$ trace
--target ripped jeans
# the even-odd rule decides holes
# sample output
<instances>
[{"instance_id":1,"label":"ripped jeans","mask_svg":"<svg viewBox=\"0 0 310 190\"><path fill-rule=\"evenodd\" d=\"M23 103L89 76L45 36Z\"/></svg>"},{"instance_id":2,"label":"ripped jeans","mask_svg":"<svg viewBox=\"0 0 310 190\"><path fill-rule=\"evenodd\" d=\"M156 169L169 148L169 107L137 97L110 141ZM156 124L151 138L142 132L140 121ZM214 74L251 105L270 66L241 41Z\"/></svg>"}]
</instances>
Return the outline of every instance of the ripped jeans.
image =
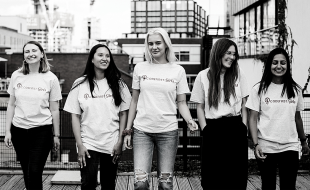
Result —
<instances>
[{"instance_id":1,"label":"ripped jeans","mask_svg":"<svg viewBox=\"0 0 310 190\"><path fill-rule=\"evenodd\" d=\"M173 175L175 159L177 151L178 143L178 130L171 131L162 133L148 133L138 130L134 128L133 141L134 165L135 172L134 190L150 190L150 185L149 180L151 169L154 146L156 146L157 154L157 170L158 186L158 190L173 190Z\"/></svg>"}]
</instances>

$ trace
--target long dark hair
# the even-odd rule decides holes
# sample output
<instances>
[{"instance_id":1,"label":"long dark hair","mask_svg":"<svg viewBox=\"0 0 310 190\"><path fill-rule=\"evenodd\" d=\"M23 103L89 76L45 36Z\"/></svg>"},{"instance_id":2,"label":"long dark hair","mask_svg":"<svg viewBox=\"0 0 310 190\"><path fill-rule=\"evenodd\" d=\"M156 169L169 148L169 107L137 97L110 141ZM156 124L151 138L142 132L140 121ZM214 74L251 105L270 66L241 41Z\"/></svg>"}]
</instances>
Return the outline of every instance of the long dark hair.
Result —
<instances>
[{"instance_id":1,"label":"long dark hair","mask_svg":"<svg viewBox=\"0 0 310 190\"><path fill-rule=\"evenodd\" d=\"M275 55L282 54L286 58L287 66L287 70L283 77L283 87L281 95L282 98L285 92L286 92L288 100L289 99L293 97L294 99L295 95L295 91L297 93L299 92L301 88L293 79L290 70L291 72L291 66L289 60L290 60L287 52L282 48L274 48L269 54L265 66L262 78L260 82L258 94L261 95L262 92L266 93L267 90L269 86L272 81L273 75L271 71L271 66Z\"/></svg>"},{"instance_id":2,"label":"long dark hair","mask_svg":"<svg viewBox=\"0 0 310 190\"><path fill-rule=\"evenodd\" d=\"M104 71L105 77L109 86L112 91L115 105L119 106L123 100L122 100L120 92L120 85L124 86L124 83L121 78L121 74L117 67L115 63L111 52L109 48L105 45L101 44L96 44L90 51L86 65L85 69L82 76L84 79L80 82L73 86L71 90L72 90L87 80L89 84L90 88L91 96L94 97L93 92L95 85L98 87L95 80L95 73L94 64L92 60L98 48L103 47L105 47L109 52L110 58L110 62L108 68Z\"/></svg>"},{"instance_id":3,"label":"long dark hair","mask_svg":"<svg viewBox=\"0 0 310 190\"><path fill-rule=\"evenodd\" d=\"M223 66L222 63L222 59L225 55L230 46L234 46L236 50L235 55L235 59L232 64L231 67L226 70L224 77L224 84L223 88L224 92L224 102L230 105L230 96L232 95L236 98L235 87L235 83L238 77L239 69L238 62L239 56L237 46L234 42L228 39L223 38L216 41L216 42L213 46L211 51L209 63L210 63L210 68L208 73L209 85L208 97L209 108L213 107L217 109L221 97L221 83L220 79L221 71Z\"/></svg>"}]
</instances>

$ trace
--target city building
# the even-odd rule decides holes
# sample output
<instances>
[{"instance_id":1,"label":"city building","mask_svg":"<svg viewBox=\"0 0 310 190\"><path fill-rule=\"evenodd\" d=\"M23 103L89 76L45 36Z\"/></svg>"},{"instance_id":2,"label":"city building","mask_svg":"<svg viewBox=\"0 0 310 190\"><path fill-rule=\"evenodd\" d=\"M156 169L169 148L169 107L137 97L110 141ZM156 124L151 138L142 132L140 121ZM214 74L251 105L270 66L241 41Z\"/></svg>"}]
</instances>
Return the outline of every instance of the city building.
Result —
<instances>
[{"instance_id":1,"label":"city building","mask_svg":"<svg viewBox=\"0 0 310 190\"><path fill-rule=\"evenodd\" d=\"M128 37L139 38L138 34L144 34L151 28L161 27L165 29L170 33L170 37L179 38L184 38L201 37L205 35L206 23L206 11L193 0L169 0L165 1L161 0L151 0L147 1L143 0L133 0L131 3L131 34L123 34Z\"/></svg>"},{"instance_id":2,"label":"city building","mask_svg":"<svg viewBox=\"0 0 310 190\"><path fill-rule=\"evenodd\" d=\"M241 1L227 0L227 12L230 17L229 20L229 27L232 29L230 33L231 38L237 43L240 56L240 65L248 76L250 86L252 86L259 81L262 75L263 64L255 58L267 54L278 45L278 39L279 35L278 28L278 24L279 6L280 0L253 0ZM295 81L300 85L304 87L308 77L310 74L308 70L310 65L308 60L308 52L310 41L306 34L310 34L310 26L304 23L308 22L307 18L310 18L310 13L307 9L310 5L310 1L306 0L299 0L298 3L291 1L286 1L287 4L286 19L285 23L289 26L288 30L293 35L287 40L290 44L292 39L297 43L293 45L292 75ZM309 87L305 91L306 93L310 91Z\"/></svg>"},{"instance_id":3,"label":"city building","mask_svg":"<svg viewBox=\"0 0 310 190\"><path fill-rule=\"evenodd\" d=\"M21 51L23 46L25 42L32 40L33 40L33 38L27 34L27 23L26 18L25 18L18 16L0 16L0 51L3 52L7 49L8 49L12 52L17 52Z\"/></svg>"}]
</instances>

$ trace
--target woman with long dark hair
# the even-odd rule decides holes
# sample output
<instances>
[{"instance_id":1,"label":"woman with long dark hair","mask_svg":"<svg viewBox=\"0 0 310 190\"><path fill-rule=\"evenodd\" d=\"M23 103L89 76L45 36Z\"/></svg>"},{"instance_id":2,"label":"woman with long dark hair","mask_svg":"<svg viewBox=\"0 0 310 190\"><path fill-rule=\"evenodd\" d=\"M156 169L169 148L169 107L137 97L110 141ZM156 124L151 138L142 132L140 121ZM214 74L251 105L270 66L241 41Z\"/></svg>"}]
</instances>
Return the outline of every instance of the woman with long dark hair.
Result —
<instances>
[{"instance_id":1,"label":"woman with long dark hair","mask_svg":"<svg viewBox=\"0 0 310 190\"><path fill-rule=\"evenodd\" d=\"M24 59L22 67L13 73L11 77L8 92L10 96L7 109L6 122L6 132L4 142L7 147L12 148L13 145L21 165L23 173L25 184L27 190L37 190L42 189L42 174L49 153L53 146L56 152L60 146L59 137L59 102L62 98L60 87L58 79L50 70L50 66L43 48L38 42L30 41L23 46L23 55Z\"/></svg>"},{"instance_id":2,"label":"woman with long dark hair","mask_svg":"<svg viewBox=\"0 0 310 190\"><path fill-rule=\"evenodd\" d=\"M262 181L262 190L269 190L276 189L276 182L277 168L279 169L280 183L280 189L294 190L295 187L299 162L299 148L300 142L302 147L302 154L309 155L309 148L306 142L306 138L304 132L302 119L300 113L303 109L303 104L302 89L293 79L290 71L291 67L288 54L283 48L276 48L269 53L261 81L253 87L247 103L246 107L250 109L250 131L254 144L254 151L258 164Z\"/></svg>"},{"instance_id":3,"label":"woman with long dark hair","mask_svg":"<svg viewBox=\"0 0 310 190\"><path fill-rule=\"evenodd\" d=\"M98 164L100 164L100 175L101 189L115 189L115 183L117 168L117 163L122 153L123 138L122 134L126 124L127 118L127 113L129 108L131 97L129 90L121 78L121 74L116 66L111 53L108 47L99 43L93 47L90 51L83 76L79 78L75 81L66 101L64 110L71 113L72 117L72 126L78 150L78 160L80 167L81 174L82 190L96 190L97 182Z\"/></svg>"},{"instance_id":4,"label":"woman with long dark hair","mask_svg":"<svg viewBox=\"0 0 310 190\"><path fill-rule=\"evenodd\" d=\"M201 127L203 138L203 147L201 178L201 184L204 189L228 189L245 190L247 185L247 168L248 158L247 135L247 112L245 107L246 99L248 95L248 89L246 79L238 65L238 60L239 56L236 44L232 41L228 39L220 39L213 45L210 56L209 67L199 73L195 80L190 100L197 103L197 115L199 123ZM229 178L226 178L224 184L221 177L223 171L230 173Z\"/></svg>"},{"instance_id":5,"label":"woman with long dark hair","mask_svg":"<svg viewBox=\"0 0 310 190\"><path fill-rule=\"evenodd\" d=\"M126 148L131 149L131 134L133 125L134 176L134 188L144 190L150 189L149 180L151 169L154 146L156 146L157 152L157 167L158 189L163 190L172 190L173 186L174 164L178 146L178 131L177 108L182 116L188 124L191 131L197 130L199 126L193 121L186 102L186 95L189 91L184 68L176 63L176 59L168 33L162 28L152 28L147 34L145 40L145 52L147 61L139 63L135 66L133 77L133 97L130 106L127 125L125 130L127 134L124 139Z\"/></svg>"}]
</instances>

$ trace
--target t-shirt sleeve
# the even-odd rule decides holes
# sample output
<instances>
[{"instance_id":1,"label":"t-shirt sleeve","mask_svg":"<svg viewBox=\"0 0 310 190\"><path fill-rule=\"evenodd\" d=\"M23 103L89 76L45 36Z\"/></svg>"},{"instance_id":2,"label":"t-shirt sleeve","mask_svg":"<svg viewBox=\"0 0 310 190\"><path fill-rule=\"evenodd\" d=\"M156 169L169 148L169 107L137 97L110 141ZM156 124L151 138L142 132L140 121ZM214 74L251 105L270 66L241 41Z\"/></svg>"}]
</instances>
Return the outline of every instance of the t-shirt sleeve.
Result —
<instances>
[{"instance_id":1,"label":"t-shirt sleeve","mask_svg":"<svg viewBox=\"0 0 310 190\"><path fill-rule=\"evenodd\" d=\"M247 82L246 77L242 71L240 71L240 80L241 94L242 98L243 98L249 95L249 87Z\"/></svg>"},{"instance_id":2,"label":"t-shirt sleeve","mask_svg":"<svg viewBox=\"0 0 310 190\"><path fill-rule=\"evenodd\" d=\"M132 88L135 89L139 90L140 88L140 79L138 73L139 69L137 68L139 67L138 64L137 64L134 69L133 73Z\"/></svg>"},{"instance_id":3,"label":"t-shirt sleeve","mask_svg":"<svg viewBox=\"0 0 310 190\"><path fill-rule=\"evenodd\" d=\"M258 94L257 88L254 86L251 90L251 92L248 99L246 104L245 106L250 109L258 112L260 111L260 98Z\"/></svg>"},{"instance_id":4,"label":"t-shirt sleeve","mask_svg":"<svg viewBox=\"0 0 310 190\"><path fill-rule=\"evenodd\" d=\"M80 85L76 87L72 90L69 93L65 103L64 110L70 113L81 115L82 111L80 107L80 105L78 99L79 90L81 83ZM74 86L75 82L73 85Z\"/></svg>"},{"instance_id":5,"label":"t-shirt sleeve","mask_svg":"<svg viewBox=\"0 0 310 190\"><path fill-rule=\"evenodd\" d=\"M122 102L120 105L120 111L124 111L129 109L131 100L131 95L129 90L126 84L124 82L123 85L121 88L121 97L123 101Z\"/></svg>"},{"instance_id":6,"label":"t-shirt sleeve","mask_svg":"<svg viewBox=\"0 0 310 190\"><path fill-rule=\"evenodd\" d=\"M178 81L177 86L177 95L181 94L190 93L190 92L187 81L186 76L186 74L184 69L182 66L181 70L179 83Z\"/></svg>"},{"instance_id":7,"label":"t-shirt sleeve","mask_svg":"<svg viewBox=\"0 0 310 190\"><path fill-rule=\"evenodd\" d=\"M50 92L49 101L57 101L62 99L62 96L59 82L57 78L56 78L52 80L51 88Z\"/></svg>"},{"instance_id":8,"label":"t-shirt sleeve","mask_svg":"<svg viewBox=\"0 0 310 190\"><path fill-rule=\"evenodd\" d=\"M198 103L204 103L205 101L205 91L203 85L201 81L201 71L197 76L195 80L191 94L190 101Z\"/></svg>"},{"instance_id":9,"label":"t-shirt sleeve","mask_svg":"<svg viewBox=\"0 0 310 190\"><path fill-rule=\"evenodd\" d=\"M301 89L298 93L298 99L296 111L300 111L304 110L304 104L303 97L301 91Z\"/></svg>"},{"instance_id":10,"label":"t-shirt sleeve","mask_svg":"<svg viewBox=\"0 0 310 190\"><path fill-rule=\"evenodd\" d=\"M15 92L13 86L14 86L14 82L16 77L15 78L16 74L16 70L12 75L10 81L7 92L11 95L14 96L15 96Z\"/></svg>"}]
</instances>

